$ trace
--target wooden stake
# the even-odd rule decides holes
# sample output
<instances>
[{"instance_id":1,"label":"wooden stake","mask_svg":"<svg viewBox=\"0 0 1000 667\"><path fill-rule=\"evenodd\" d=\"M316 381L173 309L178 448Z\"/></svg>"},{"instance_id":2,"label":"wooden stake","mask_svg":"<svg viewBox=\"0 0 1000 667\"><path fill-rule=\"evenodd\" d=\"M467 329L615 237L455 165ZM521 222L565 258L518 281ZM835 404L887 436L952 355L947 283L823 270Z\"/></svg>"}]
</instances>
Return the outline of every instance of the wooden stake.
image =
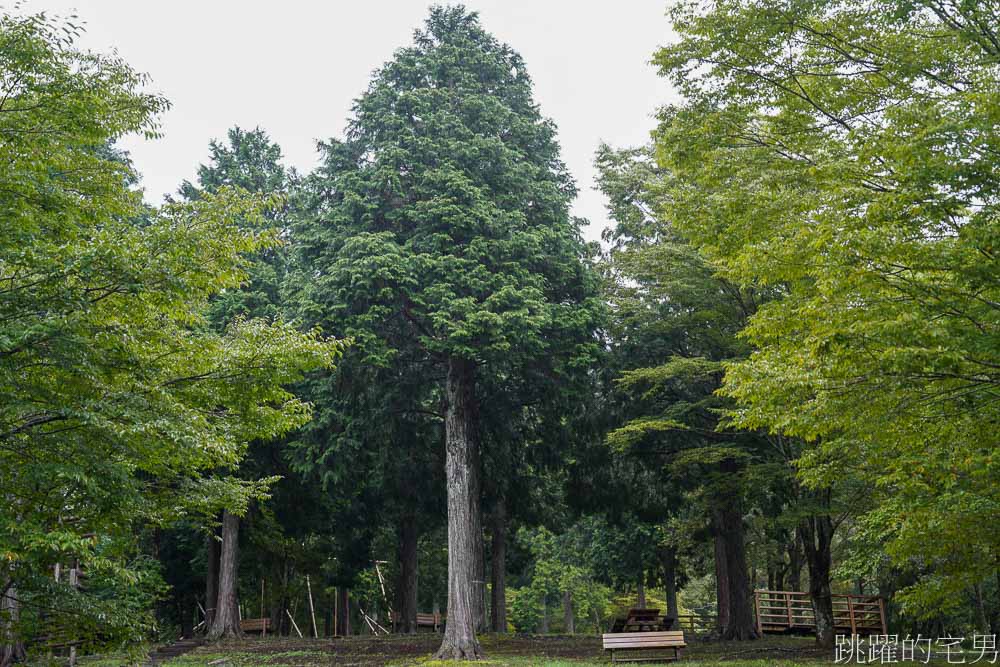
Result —
<instances>
[{"instance_id":1,"label":"wooden stake","mask_svg":"<svg viewBox=\"0 0 1000 667\"><path fill-rule=\"evenodd\" d=\"M79 583L78 579L79 567L79 561L74 561L73 567L69 571L69 584L72 589L77 589ZM75 642L70 645L69 654L69 667L76 667L77 663L77 655L76 644Z\"/></svg>"},{"instance_id":2,"label":"wooden stake","mask_svg":"<svg viewBox=\"0 0 1000 667\"><path fill-rule=\"evenodd\" d=\"M291 614L288 609L285 609L286 613L288 616L295 630L300 638L303 638L303 636L295 621L293 616Z\"/></svg>"},{"instance_id":3,"label":"wooden stake","mask_svg":"<svg viewBox=\"0 0 1000 667\"><path fill-rule=\"evenodd\" d=\"M307 589L310 609L311 615L314 638L318 638L318 634L315 614L314 605L311 589L310 577L307 573L306 577Z\"/></svg>"}]
</instances>

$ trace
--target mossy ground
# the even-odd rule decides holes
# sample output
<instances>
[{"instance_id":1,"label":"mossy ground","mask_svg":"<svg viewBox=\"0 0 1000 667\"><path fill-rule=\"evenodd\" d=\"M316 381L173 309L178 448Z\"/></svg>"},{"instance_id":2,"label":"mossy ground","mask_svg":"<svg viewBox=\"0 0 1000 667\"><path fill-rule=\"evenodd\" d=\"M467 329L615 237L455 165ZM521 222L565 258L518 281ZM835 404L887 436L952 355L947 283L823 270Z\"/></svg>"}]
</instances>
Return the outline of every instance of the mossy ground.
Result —
<instances>
[{"instance_id":1,"label":"mossy ground","mask_svg":"<svg viewBox=\"0 0 1000 667\"><path fill-rule=\"evenodd\" d=\"M363 637L311 640L281 638L249 639L206 646L164 664L168 667L200 667L215 663L215 667L317 667L321 665L351 665L369 667L400 667L413 665L423 667L443 667L460 663L433 660L431 656L440 643L440 636L428 633L412 636ZM514 666L578 667L582 665L607 665L610 657L601 650L600 638L591 636L506 636L484 635L481 640L486 659L478 664L491 667ZM805 664L832 664L832 652L817 649L810 638L769 638L760 642L737 643L690 641L681 663L690 667L703 667L725 661L728 667L790 667Z\"/></svg>"},{"instance_id":2,"label":"mossy ground","mask_svg":"<svg viewBox=\"0 0 1000 667\"><path fill-rule=\"evenodd\" d=\"M367 667L454 667L463 663L433 660L432 656L440 642L440 635L423 633L415 636L359 637L329 639L251 638L203 646L185 655L161 664L167 667L317 667L329 665ZM769 637L755 642L722 642L691 640L677 667L794 667L835 664L833 651L817 648L813 639L802 637ZM480 638L486 658L477 665L493 667L571 667L610 665L609 656L602 651L599 637L585 635L565 636L484 635ZM81 660L81 667L116 667L123 662L108 658ZM934 658L930 665L946 665L946 660ZM902 666L926 664L921 662L897 662Z\"/></svg>"}]
</instances>

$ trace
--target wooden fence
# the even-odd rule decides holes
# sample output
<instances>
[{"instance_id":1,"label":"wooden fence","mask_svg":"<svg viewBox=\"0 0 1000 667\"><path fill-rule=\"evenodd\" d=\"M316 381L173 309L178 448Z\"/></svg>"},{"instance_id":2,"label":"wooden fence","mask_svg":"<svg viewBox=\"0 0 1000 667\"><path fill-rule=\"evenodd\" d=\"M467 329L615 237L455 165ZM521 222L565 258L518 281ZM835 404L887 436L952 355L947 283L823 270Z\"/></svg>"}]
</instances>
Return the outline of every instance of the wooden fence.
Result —
<instances>
[{"instance_id":1,"label":"wooden fence","mask_svg":"<svg viewBox=\"0 0 1000 667\"><path fill-rule=\"evenodd\" d=\"M679 614L671 629L681 630L694 635L707 635L717 631L718 619L717 615L701 614Z\"/></svg>"},{"instance_id":2,"label":"wooden fence","mask_svg":"<svg viewBox=\"0 0 1000 667\"><path fill-rule=\"evenodd\" d=\"M754 597L758 633L790 633L798 631L815 631L815 618L810 595L803 592L757 590ZM884 599L877 596L834 594L832 598L835 632L856 635L887 634Z\"/></svg>"}]
</instances>

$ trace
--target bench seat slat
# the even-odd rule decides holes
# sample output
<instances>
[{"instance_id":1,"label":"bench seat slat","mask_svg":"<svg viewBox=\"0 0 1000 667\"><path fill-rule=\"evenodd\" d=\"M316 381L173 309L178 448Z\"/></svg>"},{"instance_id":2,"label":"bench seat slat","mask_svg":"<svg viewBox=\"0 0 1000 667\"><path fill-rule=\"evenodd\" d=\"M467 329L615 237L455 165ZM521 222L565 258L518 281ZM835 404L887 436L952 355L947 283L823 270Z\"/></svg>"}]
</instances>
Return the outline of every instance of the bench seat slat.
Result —
<instances>
[{"instance_id":1,"label":"bench seat slat","mask_svg":"<svg viewBox=\"0 0 1000 667\"><path fill-rule=\"evenodd\" d=\"M674 638L683 640L683 630L675 631L663 631L641 632L615 633L607 633L602 635L602 638L606 640L610 638L632 638L639 637L646 638L650 637L665 638Z\"/></svg>"},{"instance_id":2,"label":"bench seat slat","mask_svg":"<svg viewBox=\"0 0 1000 667\"><path fill-rule=\"evenodd\" d=\"M615 649L636 648L686 648L687 644L679 643L645 642L632 642L628 643L609 643L604 646L605 650Z\"/></svg>"},{"instance_id":3,"label":"bench seat slat","mask_svg":"<svg viewBox=\"0 0 1000 667\"><path fill-rule=\"evenodd\" d=\"M636 657L620 658L615 655L615 651L624 650L673 650L673 659L679 659L679 650L687 647L682 631L668 631L612 633L602 635L603 645L604 650L612 652L612 658L613 662L626 661L647 661L655 658L645 657Z\"/></svg>"}]
</instances>

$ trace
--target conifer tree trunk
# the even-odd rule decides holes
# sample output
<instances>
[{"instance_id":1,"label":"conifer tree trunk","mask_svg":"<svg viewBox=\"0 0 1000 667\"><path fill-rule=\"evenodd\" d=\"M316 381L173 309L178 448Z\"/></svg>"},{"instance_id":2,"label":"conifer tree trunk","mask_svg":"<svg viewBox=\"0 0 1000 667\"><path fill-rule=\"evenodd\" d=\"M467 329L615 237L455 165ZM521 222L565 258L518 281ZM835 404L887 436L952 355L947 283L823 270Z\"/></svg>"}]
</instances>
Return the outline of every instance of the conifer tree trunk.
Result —
<instances>
[{"instance_id":1,"label":"conifer tree trunk","mask_svg":"<svg viewBox=\"0 0 1000 667\"><path fill-rule=\"evenodd\" d=\"M223 513L222 540L219 573L219 582L218 601L214 621L208 635L210 639L215 640L225 637L235 637L242 636L240 625L237 591L239 517L226 510Z\"/></svg>"},{"instance_id":2,"label":"conifer tree trunk","mask_svg":"<svg viewBox=\"0 0 1000 667\"><path fill-rule=\"evenodd\" d=\"M676 582L677 578L676 570L677 566L676 549L671 546L664 546L659 549L664 585L664 589L667 605L666 616L677 620L679 613Z\"/></svg>"},{"instance_id":3,"label":"conifer tree trunk","mask_svg":"<svg viewBox=\"0 0 1000 667\"><path fill-rule=\"evenodd\" d=\"M453 357L449 361L445 393L447 402L445 420L447 500L448 508L448 598L446 627L442 643L436 655L440 659L478 659L483 655L475 633L477 621L476 592L476 579L482 577L482 571L476 572L476 541L482 541L479 506L478 457L475 429L476 409L474 391L474 367L469 361Z\"/></svg>"},{"instance_id":4,"label":"conifer tree trunk","mask_svg":"<svg viewBox=\"0 0 1000 667\"><path fill-rule=\"evenodd\" d=\"M213 529L212 533L206 540L206 584L205 607L205 633L209 632L213 625L218 602L219 570L221 551L217 531Z\"/></svg>"},{"instance_id":5,"label":"conifer tree trunk","mask_svg":"<svg viewBox=\"0 0 1000 667\"><path fill-rule=\"evenodd\" d=\"M732 640L747 640L757 638L745 552L745 535L742 522L742 514L740 502L734 501L720 511L720 515L728 584L729 607L728 623L723 632L722 638Z\"/></svg>"},{"instance_id":6,"label":"conifer tree trunk","mask_svg":"<svg viewBox=\"0 0 1000 667\"><path fill-rule=\"evenodd\" d=\"M506 506L504 497L498 496L493 515L492 537L491 588L491 612L492 628L494 632L503 633L507 632L506 592Z\"/></svg>"},{"instance_id":7,"label":"conifer tree trunk","mask_svg":"<svg viewBox=\"0 0 1000 667\"><path fill-rule=\"evenodd\" d=\"M717 624L720 635L724 635L729 626L729 615L730 605L729 582L725 544L721 531L721 520L717 509L713 514L713 538L717 609Z\"/></svg>"},{"instance_id":8,"label":"conifer tree trunk","mask_svg":"<svg viewBox=\"0 0 1000 667\"><path fill-rule=\"evenodd\" d=\"M350 603L350 592L348 588L341 586L338 590L337 617L337 621L336 625L338 634L345 636L351 636Z\"/></svg>"},{"instance_id":9,"label":"conifer tree trunk","mask_svg":"<svg viewBox=\"0 0 1000 667\"><path fill-rule=\"evenodd\" d=\"M398 546L399 572L396 589L397 632L409 634L418 632L416 623L418 584L417 574L418 562L418 533L415 516L411 513L406 513L401 516L398 531Z\"/></svg>"},{"instance_id":10,"label":"conifer tree trunk","mask_svg":"<svg viewBox=\"0 0 1000 667\"><path fill-rule=\"evenodd\" d=\"M748 640L757 638L756 624L754 619L751 586L746 558L741 493L738 482L740 467L736 460L729 458L720 463L720 483L714 492L712 516L717 584L719 624L720 634L723 639L734 640Z\"/></svg>"},{"instance_id":11,"label":"conifer tree trunk","mask_svg":"<svg viewBox=\"0 0 1000 667\"><path fill-rule=\"evenodd\" d=\"M566 634L575 634L575 624L573 602L571 590L566 590L563 594L564 622L564 626Z\"/></svg>"},{"instance_id":12,"label":"conifer tree trunk","mask_svg":"<svg viewBox=\"0 0 1000 667\"><path fill-rule=\"evenodd\" d=\"M646 608L646 599L644 583L644 571L640 571L637 581L637 608Z\"/></svg>"},{"instance_id":13,"label":"conifer tree trunk","mask_svg":"<svg viewBox=\"0 0 1000 667\"><path fill-rule=\"evenodd\" d=\"M475 500L475 507L474 511L478 514L480 529L474 537L475 557L475 577L473 582L475 625L476 634L489 630L488 616L488 609L486 601L486 578L485 541L482 529L482 517L480 500L481 496L479 488L473 491L472 496ZM476 471L475 480L479 479L480 464L477 455L477 460L473 465Z\"/></svg>"}]
</instances>

